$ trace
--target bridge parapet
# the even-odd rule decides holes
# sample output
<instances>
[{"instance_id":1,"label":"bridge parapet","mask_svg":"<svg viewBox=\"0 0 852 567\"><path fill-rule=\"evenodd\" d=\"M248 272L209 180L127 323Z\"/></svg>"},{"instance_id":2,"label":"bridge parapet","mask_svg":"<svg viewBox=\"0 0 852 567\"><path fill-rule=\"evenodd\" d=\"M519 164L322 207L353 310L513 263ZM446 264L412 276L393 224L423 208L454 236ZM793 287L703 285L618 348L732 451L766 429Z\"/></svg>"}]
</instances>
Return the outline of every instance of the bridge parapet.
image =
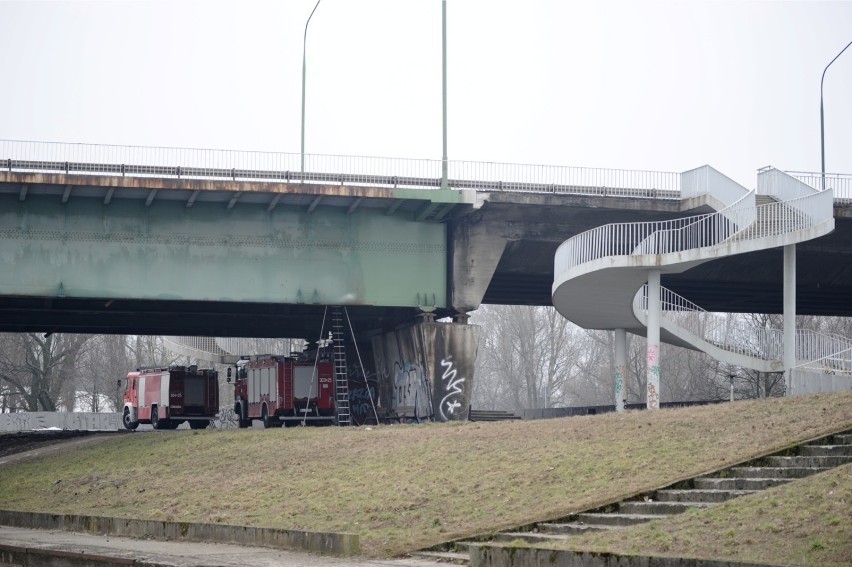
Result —
<instances>
[{"instance_id":1,"label":"bridge parapet","mask_svg":"<svg viewBox=\"0 0 852 567\"><path fill-rule=\"evenodd\" d=\"M442 161L438 160L356 156L306 154L304 171L299 153L285 153L161 147L122 146L0 140L0 169L11 171L180 179L198 179L323 184L440 190ZM448 164L450 189L492 192L524 192L654 198L667 200L680 199L681 173L670 172L451 160Z\"/></svg>"}]
</instances>

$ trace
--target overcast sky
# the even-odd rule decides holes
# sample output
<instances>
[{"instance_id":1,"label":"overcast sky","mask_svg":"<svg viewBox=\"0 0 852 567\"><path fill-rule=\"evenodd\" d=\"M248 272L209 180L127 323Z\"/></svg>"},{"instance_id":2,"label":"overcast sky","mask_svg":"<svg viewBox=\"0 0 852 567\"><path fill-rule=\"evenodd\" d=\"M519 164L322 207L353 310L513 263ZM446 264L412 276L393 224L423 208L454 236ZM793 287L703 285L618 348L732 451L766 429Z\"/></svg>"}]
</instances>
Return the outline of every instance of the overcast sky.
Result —
<instances>
[{"instance_id":1,"label":"overcast sky","mask_svg":"<svg viewBox=\"0 0 852 567\"><path fill-rule=\"evenodd\" d=\"M852 38L852 2L572 2L556 0L448 0L449 158L456 159L675 171L709 164L751 188L757 169L767 165L789 170L820 170L819 80L825 66ZM299 152L302 43L305 22L316 0L176 2L0 2L0 138L30 140ZM322 0L310 24L308 35L306 151L312 153L428 158L441 158L441 0ZM827 171L852 173L852 47L829 68L825 82Z\"/></svg>"}]
</instances>

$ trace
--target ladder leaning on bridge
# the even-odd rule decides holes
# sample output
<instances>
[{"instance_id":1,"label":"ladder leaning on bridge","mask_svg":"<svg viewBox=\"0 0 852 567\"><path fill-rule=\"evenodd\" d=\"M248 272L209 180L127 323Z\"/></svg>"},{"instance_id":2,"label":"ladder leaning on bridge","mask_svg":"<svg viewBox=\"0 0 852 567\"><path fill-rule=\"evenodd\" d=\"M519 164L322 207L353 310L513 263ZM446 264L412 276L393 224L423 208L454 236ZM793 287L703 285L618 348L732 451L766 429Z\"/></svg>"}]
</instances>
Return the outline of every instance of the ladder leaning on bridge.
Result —
<instances>
[{"instance_id":1,"label":"ladder leaning on bridge","mask_svg":"<svg viewBox=\"0 0 852 567\"><path fill-rule=\"evenodd\" d=\"M348 373L343 325L343 309L339 306L333 306L332 311L332 340L336 413L336 424L342 426L351 425L351 420L349 400Z\"/></svg>"}]
</instances>

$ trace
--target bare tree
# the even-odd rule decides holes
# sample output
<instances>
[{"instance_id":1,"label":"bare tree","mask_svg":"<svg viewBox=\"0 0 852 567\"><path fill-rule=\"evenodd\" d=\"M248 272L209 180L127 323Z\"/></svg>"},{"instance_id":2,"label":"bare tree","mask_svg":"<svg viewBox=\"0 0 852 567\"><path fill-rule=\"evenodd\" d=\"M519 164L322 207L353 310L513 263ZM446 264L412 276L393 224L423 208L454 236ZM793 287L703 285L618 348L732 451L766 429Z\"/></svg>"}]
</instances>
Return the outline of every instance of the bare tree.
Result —
<instances>
[{"instance_id":1,"label":"bare tree","mask_svg":"<svg viewBox=\"0 0 852 567\"><path fill-rule=\"evenodd\" d=\"M73 407L73 399L69 401L69 393L68 383L73 384L73 372L78 354L90 337L90 335L25 333L27 334L0 334L0 382L4 383L8 389L8 397L19 401L21 408L27 411L56 411L58 407Z\"/></svg>"},{"instance_id":2,"label":"bare tree","mask_svg":"<svg viewBox=\"0 0 852 567\"><path fill-rule=\"evenodd\" d=\"M97 335L92 338L82 352L78 362L79 369L77 381L77 406L87 411L97 412L106 411L117 411L121 407L122 391L117 384L119 379L125 376L128 371L134 368L129 341L135 342L136 337L129 337L125 335Z\"/></svg>"},{"instance_id":3,"label":"bare tree","mask_svg":"<svg viewBox=\"0 0 852 567\"><path fill-rule=\"evenodd\" d=\"M482 326L477 364L477 378L474 384L473 404L478 407L519 411L526 408L547 407L567 404L570 393L568 386L573 368L579 355L580 348L575 339L579 329L567 321L552 308L517 306L483 306L475 313L474 322Z\"/></svg>"}]
</instances>

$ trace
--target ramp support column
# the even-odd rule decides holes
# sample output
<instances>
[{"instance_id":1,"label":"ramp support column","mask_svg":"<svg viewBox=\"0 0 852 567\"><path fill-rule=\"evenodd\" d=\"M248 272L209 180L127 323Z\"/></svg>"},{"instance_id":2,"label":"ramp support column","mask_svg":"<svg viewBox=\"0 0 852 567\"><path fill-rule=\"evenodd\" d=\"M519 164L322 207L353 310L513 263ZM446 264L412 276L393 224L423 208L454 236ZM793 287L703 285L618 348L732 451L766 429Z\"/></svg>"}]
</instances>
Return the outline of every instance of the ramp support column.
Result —
<instances>
[{"instance_id":1,"label":"ramp support column","mask_svg":"<svg viewBox=\"0 0 852 567\"><path fill-rule=\"evenodd\" d=\"M615 329L615 383L614 400L616 411L620 412L624 411L627 394L626 384L627 374L627 352L626 329Z\"/></svg>"},{"instance_id":2,"label":"ramp support column","mask_svg":"<svg viewBox=\"0 0 852 567\"><path fill-rule=\"evenodd\" d=\"M796 362L796 244L784 245L784 275L783 304L783 363L785 376L786 396L794 395L793 388L793 375Z\"/></svg>"},{"instance_id":3,"label":"ramp support column","mask_svg":"<svg viewBox=\"0 0 852 567\"><path fill-rule=\"evenodd\" d=\"M661 309L660 270L650 270L648 276L648 306L647 329L647 359L646 382L646 409L659 409L660 393L660 331Z\"/></svg>"}]
</instances>

